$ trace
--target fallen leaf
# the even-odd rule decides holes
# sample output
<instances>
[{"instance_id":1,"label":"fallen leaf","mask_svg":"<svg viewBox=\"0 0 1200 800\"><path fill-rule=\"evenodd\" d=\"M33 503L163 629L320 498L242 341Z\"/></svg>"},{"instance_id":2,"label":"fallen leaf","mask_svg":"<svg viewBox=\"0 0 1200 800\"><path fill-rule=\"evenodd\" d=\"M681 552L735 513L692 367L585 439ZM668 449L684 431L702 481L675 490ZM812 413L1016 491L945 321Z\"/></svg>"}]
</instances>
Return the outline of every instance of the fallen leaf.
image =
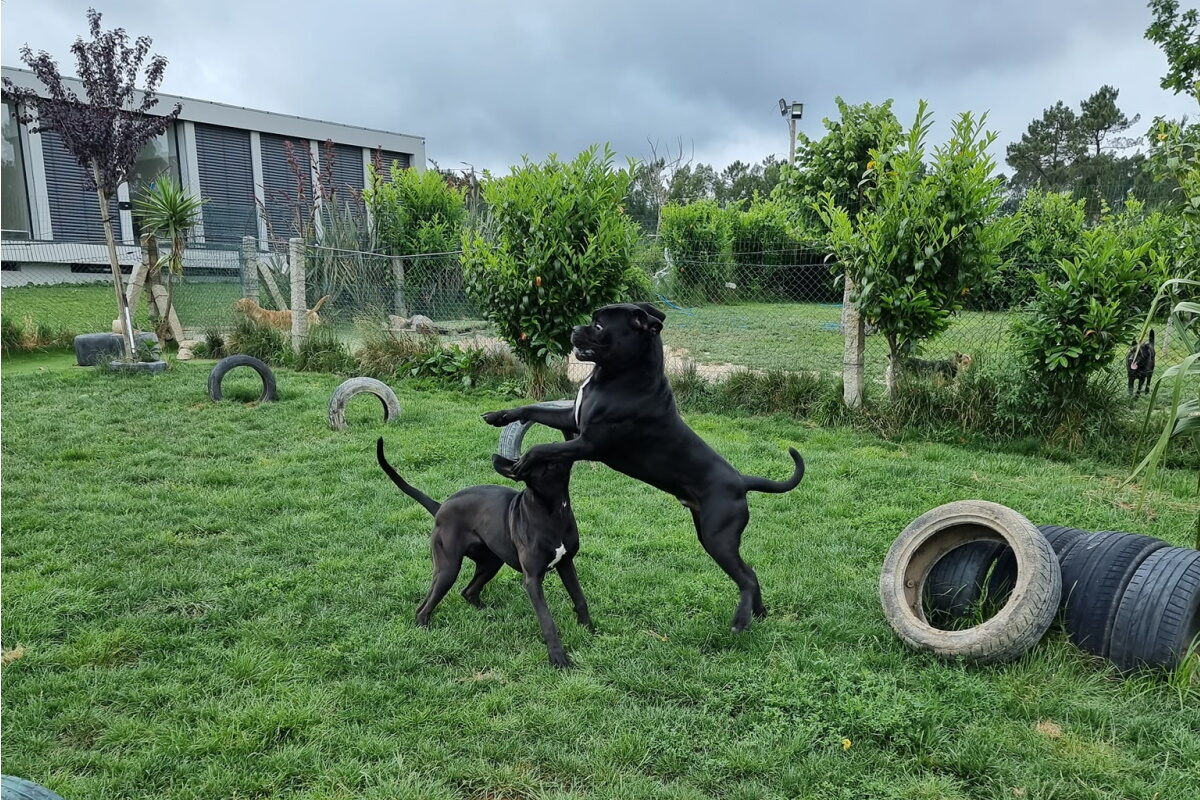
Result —
<instances>
[{"instance_id":1,"label":"fallen leaf","mask_svg":"<svg viewBox=\"0 0 1200 800\"><path fill-rule=\"evenodd\" d=\"M26 651L24 647L19 645L15 647L4 651L0 656L0 665L6 666L20 659L25 655Z\"/></svg>"},{"instance_id":2,"label":"fallen leaf","mask_svg":"<svg viewBox=\"0 0 1200 800\"><path fill-rule=\"evenodd\" d=\"M1050 738L1055 739L1060 738L1063 734L1061 726L1054 722L1047 720L1041 720L1033 727L1036 731Z\"/></svg>"}]
</instances>

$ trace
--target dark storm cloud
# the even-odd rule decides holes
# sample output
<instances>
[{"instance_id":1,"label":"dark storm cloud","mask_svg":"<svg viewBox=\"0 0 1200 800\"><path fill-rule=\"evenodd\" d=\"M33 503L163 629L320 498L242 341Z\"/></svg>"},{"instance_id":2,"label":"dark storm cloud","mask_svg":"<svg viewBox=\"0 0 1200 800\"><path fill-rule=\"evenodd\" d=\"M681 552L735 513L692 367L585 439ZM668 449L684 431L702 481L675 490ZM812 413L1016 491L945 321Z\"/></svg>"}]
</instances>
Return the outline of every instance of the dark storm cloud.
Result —
<instances>
[{"instance_id":1,"label":"dark storm cloud","mask_svg":"<svg viewBox=\"0 0 1200 800\"><path fill-rule=\"evenodd\" d=\"M802 129L817 134L821 117L833 113L835 94L854 102L895 97L897 113L907 123L919 97L927 98L943 123L960 110L989 111L1000 136L997 155L1042 109L1060 98L1074 104L1104 83L1116 85L1127 113L1180 115L1195 112L1194 104L1157 89L1165 61L1141 36L1149 17L1142 2L872 3L728 2L655 3L485 2L363 3L141 2L114 0L104 4L105 22L154 36L156 49L172 59L163 88L167 92L427 136L428 154L448 167L465 161L499 170L525 155L572 154L590 143L608 141L623 155L645 155L649 138L664 145L682 140L698 159L718 163L786 152L786 129L775 106L780 95L807 103ZM84 25L85 1L7 2L3 6L3 61L17 65L16 47L27 41L67 59L67 46Z\"/></svg>"}]
</instances>

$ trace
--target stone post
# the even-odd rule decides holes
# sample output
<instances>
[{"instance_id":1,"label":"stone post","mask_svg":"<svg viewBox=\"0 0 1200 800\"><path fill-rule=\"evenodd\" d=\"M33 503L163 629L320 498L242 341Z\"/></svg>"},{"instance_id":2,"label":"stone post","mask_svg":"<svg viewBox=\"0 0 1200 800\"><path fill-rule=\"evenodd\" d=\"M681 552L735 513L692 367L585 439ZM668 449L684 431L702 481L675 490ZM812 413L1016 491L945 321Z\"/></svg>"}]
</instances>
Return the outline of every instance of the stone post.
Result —
<instances>
[{"instance_id":1,"label":"stone post","mask_svg":"<svg viewBox=\"0 0 1200 800\"><path fill-rule=\"evenodd\" d=\"M399 316L407 318L409 316L405 294L405 268L404 259L399 256L391 256L390 260L394 283L394 313Z\"/></svg>"},{"instance_id":2,"label":"stone post","mask_svg":"<svg viewBox=\"0 0 1200 800\"><path fill-rule=\"evenodd\" d=\"M844 340L843 367L843 398L846 406L855 410L862 405L864 376L864 354L865 334L863 321L858 309L850 299L854 284L848 274L844 274L844 290L842 310L842 329Z\"/></svg>"},{"instance_id":3,"label":"stone post","mask_svg":"<svg viewBox=\"0 0 1200 800\"><path fill-rule=\"evenodd\" d=\"M307 334L305 256L304 240L297 237L289 239L289 269L291 285L292 331L292 347L294 352L298 353Z\"/></svg>"},{"instance_id":4,"label":"stone post","mask_svg":"<svg viewBox=\"0 0 1200 800\"><path fill-rule=\"evenodd\" d=\"M240 252L240 261L243 289L243 296L253 300L257 303L259 299L259 277L257 261L258 255L256 238L252 236L243 236Z\"/></svg>"}]
</instances>

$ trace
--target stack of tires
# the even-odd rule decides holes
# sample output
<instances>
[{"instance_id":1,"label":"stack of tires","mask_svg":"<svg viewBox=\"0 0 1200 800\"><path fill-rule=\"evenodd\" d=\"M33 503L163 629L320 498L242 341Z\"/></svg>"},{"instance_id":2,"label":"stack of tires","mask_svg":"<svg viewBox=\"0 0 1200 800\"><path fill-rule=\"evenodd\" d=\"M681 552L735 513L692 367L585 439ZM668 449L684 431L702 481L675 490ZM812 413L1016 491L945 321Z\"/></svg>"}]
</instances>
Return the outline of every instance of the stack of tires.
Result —
<instances>
[{"instance_id":1,"label":"stack of tires","mask_svg":"<svg viewBox=\"0 0 1200 800\"><path fill-rule=\"evenodd\" d=\"M1172 668L1179 664L1200 635L1200 551L1172 546L1154 537L1115 531L1090 532L1061 526L1039 526L1038 530L1056 552L1061 571L1060 617L1071 641L1085 651L1111 660L1124 671L1145 667ZM931 567L925 586L925 599L930 618L942 621L960 619L979 606L981 598L1003 598L1016 581L1016 563L1011 549L1001 542L977 541L952 550Z\"/></svg>"}]
</instances>

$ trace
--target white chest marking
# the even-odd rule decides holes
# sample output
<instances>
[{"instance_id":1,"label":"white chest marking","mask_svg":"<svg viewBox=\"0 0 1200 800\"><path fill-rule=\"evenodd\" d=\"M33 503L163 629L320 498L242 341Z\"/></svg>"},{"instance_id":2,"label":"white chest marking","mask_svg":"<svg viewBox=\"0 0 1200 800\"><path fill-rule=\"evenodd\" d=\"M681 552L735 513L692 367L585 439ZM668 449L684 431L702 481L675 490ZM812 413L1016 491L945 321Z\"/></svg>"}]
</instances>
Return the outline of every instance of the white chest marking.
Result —
<instances>
[{"instance_id":1,"label":"white chest marking","mask_svg":"<svg viewBox=\"0 0 1200 800\"><path fill-rule=\"evenodd\" d=\"M565 545L561 544L554 550L554 557L548 565L547 569L553 569L556 565L566 553Z\"/></svg>"},{"instance_id":2,"label":"white chest marking","mask_svg":"<svg viewBox=\"0 0 1200 800\"><path fill-rule=\"evenodd\" d=\"M574 406L574 420L577 431L580 424L580 413L584 390L592 378L590 374L589 376L581 385L577 394Z\"/></svg>"}]
</instances>

